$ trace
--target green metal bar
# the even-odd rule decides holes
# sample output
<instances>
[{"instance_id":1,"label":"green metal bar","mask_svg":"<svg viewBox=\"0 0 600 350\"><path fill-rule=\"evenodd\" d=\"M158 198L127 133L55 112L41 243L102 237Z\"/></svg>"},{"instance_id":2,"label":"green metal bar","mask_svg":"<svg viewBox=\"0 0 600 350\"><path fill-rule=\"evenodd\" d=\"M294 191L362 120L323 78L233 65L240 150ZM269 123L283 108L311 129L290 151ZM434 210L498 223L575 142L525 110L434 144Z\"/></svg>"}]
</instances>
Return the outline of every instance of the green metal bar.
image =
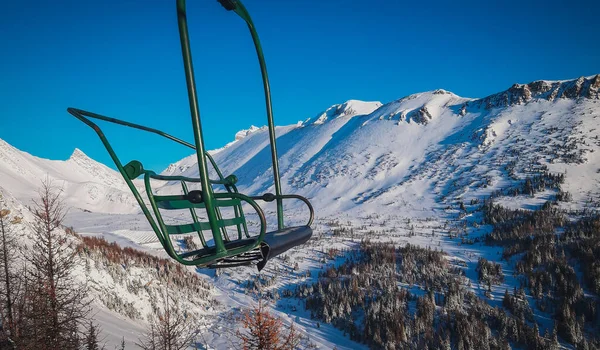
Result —
<instances>
[{"instance_id":1,"label":"green metal bar","mask_svg":"<svg viewBox=\"0 0 600 350\"><path fill-rule=\"evenodd\" d=\"M207 152L206 152L205 156L210 162L218 176L221 181L225 180L225 178L218 167L213 157Z\"/></svg>"},{"instance_id":2,"label":"green metal bar","mask_svg":"<svg viewBox=\"0 0 600 350\"><path fill-rule=\"evenodd\" d=\"M268 123L269 134L274 182L275 191L277 196L282 195L277 151L276 146L276 138L271 99L270 87L266 65L262 49L258 35L252 20L248 12L240 0L234 1L235 7L234 12L236 13L246 22L254 43L260 66L262 76ZM284 227L283 208L282 199L277 197L277 209L278 227L281 231Z\"/></svg>"},{"instance_id":3,"label":"green metal bar","mask_svg":"<svg viewBox=\"0 0 600 350\"><path fill-rule=\"evenodd\" d=\"M241 205L237 206L234 206L234 213L235 217L243 217L243 212L241 209ZM238 239L242 239L242 226L238 224L237 226L238 238ZM248 236L247 229L245 233L247 237ZM245 221L244 219L243 225L246 226Z\"/></svg>"},{"instance_id":4,"label":"green metal bar","mask_svg":"<svg viewBox=\"0 0 600 350\"><path fill-rule=\"evenodd\" d=\"M203 179L199 178L191 178L183 176L161 175L154 173L156 172L150 171L149 170L145 172L148 172L153 179L155 179L165 181L179 181L192 182L201 183ZM209 183L214 184L224 184L228 183L226 179L225 181L219 180L210 180L209 178Z\"/></svg>"},{"instance_id":5,"label":"green metal bar","mask_svg":"<svg viewBox=\"0 0 600 350\"><path fill-rule=\"evenodd\" d=\"M84 111L72 108L68 108L68 112L83 122L90 127L96 132L131 191L164 249L170 257L185 265L210 265L225 257L238 255L255 249L264 239L267 225L264 213L257 203L249 197L238 193L221 193L215 194L215 197L221 199L238 199L249 203L256 211L259 216L261 224L260 232L254 244L219 252L211 252L210 254L191 260L186 260L176 253L169 237L164 235L167 231L151 189L150 182L150 178L154 176L152 171L145 171L145 185L151 207L158 219L155 221L136 188L128 177L119 159L104 134L98 126L86 117L89 112ZM176 198L180 198L183 196L172 196Z\"/></svg>"},{"instance_id":6,"label":"green metal bar","mask_svg":"<svg viewBox=\"0 0 600 350\"><path fill-rule=\"evenodd\" d=\"M215 201L215 213L218 220L219 221L223 220L223 219L220 208L219 201ZM221 234L224 241L226 242L230 241L230 240L226 227L219 225L221 230Z\"/></svg>"},{"instance_id":7,"label":"green metal bar","mask_svg":"<svg viewBox=\"0 0 600 350\"><path fill-rule=\"evenodd\" d=\"M199 170L200 174L203 198L206 208L206 212L211 226L211 230L214 238L217 254L219 254L226 251L217 221L217 217L213 202L213 194L212 187L209 180L202 133L199 109L193 69L192 58L187 23L185 0L176 0L177 15L181 46L190 108Z\"/></svg>"},{"instance_id":8,"label":"green metal bar","mask_svg":"<svg viewBox=\"0 0 600 350\"><path fill-rule=\"evenodd\" d=\"M237 187L232 183L229 182L228 179L223 176L214 159L207 151L205 155L208 160L209 160L216 172L220 180L219 181L211 180L211 183L216 184L223 184L228 192L238 193ZM242 228L245 235L248 239L249 236L246 221L245 223L245 219L242 225L237 225L238 239L242 239ZM234 215L237 217L244 217L243 208L242 210L241 204L234 206ZM227 231L225 232L227 238L229 238Z\"/></svg>"},{"instance_id":9,"label":"green metal bar","mask_svg":"<svg viewBox=\"0 0 600 350\"><path fill-rule=\"evenodd\" d=\"M264 240L267 226L263 211L252 198L238 193L233 176L223 177L212 156L205 151L192 61L185 6L185 0L176 0L177 15L187 89L194 136L194 144L189 143L158 130L81 110L69 108L68 112L95 130L133 194L166 252L177 261L186 265L212 265L219 261L255 250ZM144 180L153 216L123 167L108 141L98 126L87 118L94 118L154 133L196 150L200 179L194 179L181 176L162 176L146 170ZM257 198L270 201L277 200L278 229L284 229L283 207L282 200L290 198L300 199L308 205L310 212L309 226L314 220L314 211L310 203L306 198L296 195L282 195L276 144L276 138L269 83L265 61L258 35L248 12L239 0L218 0L226 9L233 10L246 22L252 36L261 69L267 113L275 189L276 195L270 195L271 200L265 197ZM194 204L187 201L187 196L153 196L150 179L173 181L182 181L186 193L185 181L201 183L203 205L207 213L208 222L199 222L193 214L194 223L187 225L165 225L159 209L159 203L194 210ZM194 230L210 229L214 238L215 246L179 255L174 248L168 233L182 232L190 227ZM249 237L241 202L235 204L236 200L246 202L254 208L260 218L260 230L259 235L240 246L234 242L227 243L231 249L227 249L223 238L227 236L218 231L226 226L237 226L239 238L241 238L240 224L244 226L245 235ZM218 207L234 202L235 218L222 220ZM209 180L207 157L219 177L219 180ZM214 193L211 184L220 184L226 187L228 193Z\"/></svg>"},{"instance_id":10,"label":"green metal bar","mask_svg":"<svg viewBox=\"0 0 600 350\"><path fill-rule=\"evenodd\" d=\"M209 230L211 225L207 222L197 222L195 223L179 225L166 225L167 233L172 234L183 234L195 232L199 230ZM230 219L220 219L216 222L222 227L229 226L235 226L241 223L242 218L234 218Z\"/></svg>"},{"instance_id":11,"label":"green metal bar","mask_svg":"<svg viewBox=\"0 0 600 350\"><path fill-rule=\"evenodd\" d=\"M190 212L190 213L195 224L200 222L198 221L197 215L194 208L189 208ZM202 230L198 230L197 232L203 246L203 247L207 247L203 232ZM185 196L189 193L187 185L185 181L181 181L182 187Z\"/></svg>"},{"instance_id":12,"label":"green metal bar","mask_svg":"<svg viewBox=\"0 0 600 350\"><path fill-rule=\"evenodd\" d=\"M210 230L210 224L207 222L199 222L197 223L186 224L176 225L165 225L166 231L169 235L177 235L190 233L195 232L199 230Z\"/></svg>"},{"instance_id":13,"label":"green metal bar","mask_svg":"<svg viewBox=\"0 0 600 350\"><path fill-rule=\"evenodd\" d=\"M97 119L112 123L129 127L153 133L173 141L190 148L196 151L196 147L192 144L171 135L160 130L129 122L114 118L109 117L75 108L69 108L68 110L70 114L76 113L89 118ZM224 184L227 188L228 183L218 167L213 157L207 152L205 152L205 156L210 162L219 177L219 180L208 180L213 184ZM155 174L153 174L153 178L170 181L174 181L174 178ZM186 178L182 177L185 181L192 182L200 182L200 179ZM234 191L237 192L237 187ZM228 186L234 186L233 184Z\"/></svg>"},{"instance_id":14,"label":"green metal bar","mask_svg":"<svg viewBox=\"0 0 600 350\"><path fill-rule=\"evenodd\" d=\"M185 199L168 199L171 198L178 198L184 196L154 196L154 200L157 202L157 206L161 209L171 210L176 209L187 209L194 208L205 209L204 203L192 203ZM215 203L215 207L236 207L240 205L239 200L216 200Z\"/></svg>"},{"instance_id":15,"label":"green metal bar","mask_svg":"<svg viewBox=\"0 0 600 350\"><path fill-rule=\"evenodd\" d=\"M117 168L123 177L139 205L160 242L162 246L166 249L166 242L159 228L138 191L137 189L127 175L119 159L101 129L94 123L85 116L94 117L89 115L93 113L91 113L73 108L68 108L67 111L81 121L90 127L96 132ZM95 118L100 119L104 119L97 116L96 114ZM170 256L173 256L168 252Z\"/></svg>"},{"instance_id":16,"label":"green metal bar","mask_svg":"<svg viewBox=\"0 0 600 350\"><path fill-rule=\"evenodd\" d=\"M74 108L67 108L68 112L83 121L83 119L79 118L76 114L90 118L97 119L141 130L153 133L159 135L195 150L197 148L190 143L182 140L178 138L166 133L159 130L121 120L114 118L108 117L98 114ZM84 122L89 125L85 120Z\"/></svg>"},{"instance_id":17,"label":"green metal bar","mask_svg":"<svg viewBox=\"0 0 600 350\"><path fill-rule=\"evenodd\" d=\"M278 199L278 198L282 200L285 199L295 199L300 200L306 204L309 210L309 220L306 226L311 226L314 220L314 209L312 205L308 199L300 195L293 194L289 194L287 195L273 196L272 198ZM255 200L272 201L272 199L268 200L263 196L251 196L252 199Z\"/></svg>"},{"instance_id":18,"label":"green metal bar","mask_svg":"<svg viewBox=\"0 0 600 350\"><path fill-rule=\"evenodd\" d=\"M169 202L188 201L186 196L184 195L155 195L154 197L155 201L160 202ZM175 209L181 209L176 207L175 207ZM203 203L198 203L201 204Z\"/></svg>"},{"instance_id":19,"label":"green metal bar","mask_svg":"<svg viewBox=\"0 0 600 350\"><path fill-rule=\"evenodd\" d=\"M168 236L168 232L165 224L161 214L154 197L150 181L151 178L147 172L144 177L144 182L149 201L152 208L157 221L160 228L160 234L163 238L165 251L173 258L179 261L181 260L177 258L177 254L172 244L171 240Z\"/></svg>"},{"instance_id":20,"label":"green metal bar","mask_svg":"<svg viewBox=\"0 0 600 350\"><path fill-rule=\"evenodd\" d=\"M180 256L182 255L177 256L177 260L187 265L208 265L226 256L234 256L248 252L255 249L263 242L266 232L267 225L264 213L257 203L249 197L238 193L215 193L215 198L222 199L239 199L250 204L257 213L260 221L260 231L259 235L255 237L256 240L254 244L228 250L224 253L216 253L218 254L211 253L207 256L195 259L191 261L185 260Z\"/></svg>"},{"instance_id":21,"label":"green metal bar","mask_svg":"<svg viewBox=\"0 0 600 350\"><path fill-rule=\"evenodd\" d=\"M178 200L160 201L155 198L158 208L167 210L188 209L197 208L201 209L205 209L204 203L190 203L187 199L183 200Z\"/></svg>"}]
</instances>

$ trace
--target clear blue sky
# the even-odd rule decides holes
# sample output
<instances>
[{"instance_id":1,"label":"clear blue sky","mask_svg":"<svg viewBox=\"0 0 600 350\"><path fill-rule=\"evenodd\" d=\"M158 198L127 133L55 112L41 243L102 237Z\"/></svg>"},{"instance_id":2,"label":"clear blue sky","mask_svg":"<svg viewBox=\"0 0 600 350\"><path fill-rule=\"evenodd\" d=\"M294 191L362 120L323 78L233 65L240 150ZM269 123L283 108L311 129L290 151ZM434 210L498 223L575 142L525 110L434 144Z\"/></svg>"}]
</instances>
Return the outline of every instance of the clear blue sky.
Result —
<instances>
[{"instance_id":1,"label":"clear blue sky","mask_svg":"<svg viewBox=\"0 0 600 350\"><path fill-rule=\"evenodd\" d=\"M246 0L245 4L253 17L263 44L271 79L276 125L287 125L313 116L333 104L352 99L391 101L412 93L443 88L465 97L482 97L505 89L515 82L524 83L540 79L565 79L600 73L599 1L510 1L486 2L363 0L302 0L292 1ZM110 160L93 131L66 113L66 108L72 106L162 129L191 141L190 122L173 0L125 1L121 0L33 1L1 1L0 9L0 137L20 149L45 158L66 159L76 146L95 159L109 164ZM224 9L214 0L187 0L190 29L206 146L212 150L232 140L236 131L254 125L261 126L266 123L259 70L250 38L241 19ZM123 160L141 159L147 167L160 171L171 162L190 154L189 150L135 130L107 127L106 131Z\"/></svg>"}]
</instances>

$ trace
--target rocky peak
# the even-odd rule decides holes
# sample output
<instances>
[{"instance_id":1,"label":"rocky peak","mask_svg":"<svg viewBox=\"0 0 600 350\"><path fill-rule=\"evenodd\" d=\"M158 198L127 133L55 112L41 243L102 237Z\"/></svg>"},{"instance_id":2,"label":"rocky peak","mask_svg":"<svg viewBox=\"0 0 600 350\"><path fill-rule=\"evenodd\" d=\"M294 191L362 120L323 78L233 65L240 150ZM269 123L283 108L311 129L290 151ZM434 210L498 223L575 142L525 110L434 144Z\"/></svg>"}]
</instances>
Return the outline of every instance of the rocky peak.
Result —
<instances>
[{"instance_id":1,"label":"rocky peak","mask_svg":"<svg viewBox=\"0 0 600 350\"><path fill-rule=\"evenodd\" d=\"M561 81L537 81L526 84L514 84L508 90L480 99L468 102L466 106L483 107L487 109L523 104L532 100L541 99L552 101L562 98L567 99L587 98L592 99L600 99L600 74L590 77L581 77L575 80Z\"/></svg>"},{"instance_id":2,"label":"rocky peak","mask_svg":"<svg viewBox=\"0 0 600 350\"><path fill-rule=\"evenodd\" d=\"M336 104L330 107L323 112L318 115L314 120L313 124L322 124L329 120L341 117L352 117L360 115L366 115L371 113L378 108L382 106L382 103L377 101L375 102L369 102L357 100L349 100L341 104ZM310 119L306 121L310 122Z\"/></svg>"},{"instance_id":3,"label":"rocky peak","mask_svg":"<svg viewBox=\"0 0 600 350\"><path fill-rule=\"evenodd\" d=\"M89 159L89 158L84 152L77 148L75 148L72 154L69 159Z\"/></svg>"},{"instance_id":4,"label":"rocky peak","mask_svg":"<svg viewBox=\"0 0 600 350\"><path fill-rule=\"evenodd\" d=\"M240 140L251 134L261 129L261 128L251 125L249 129L242 130L238 131L235 135L235 141Z\"/></svg>"}]
</instances>

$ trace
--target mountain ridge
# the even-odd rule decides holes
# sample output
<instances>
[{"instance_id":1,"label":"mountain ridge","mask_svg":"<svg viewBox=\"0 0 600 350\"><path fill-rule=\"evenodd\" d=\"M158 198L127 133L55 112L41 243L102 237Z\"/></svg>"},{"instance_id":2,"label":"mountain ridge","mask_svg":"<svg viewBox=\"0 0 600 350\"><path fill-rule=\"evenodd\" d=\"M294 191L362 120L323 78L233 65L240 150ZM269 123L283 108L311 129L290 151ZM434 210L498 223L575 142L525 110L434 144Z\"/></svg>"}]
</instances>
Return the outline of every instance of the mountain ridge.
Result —
<instances>
[{"instance_id":1,"label":"mountain ridge","mask_svg":"<svg viewBox=\"0 0 600 350\"><path fill-rule=\"evenodd\" d=\"M409 95L387 103L350 100L340 104L335 104L315 116L297 124L277 127L278 144L282 173L289 190L312 183L320 183L327 187L326 179L337 175L329 174L330 169L338 169L335 174L353 174L358 177L367 174L369 178L402 176L403 172L396 169L400 161L394 152L379 155L372 159L363 159L371 168L357 173L354 165L348 164L345 159L357 159L365 151L360 147L380 148L395 144L406 150L414 147L416 154L406 155L413 161L423 157L425 150L416 150L414 142L431 142L435 139L442 141L440 134L465 125L470 121L459 122L458 118L480 114L475 120L482 123L489 122L494 109L510 108L536 101L557 102L581 99L600 100L600 74L576 79L556 81L540 80L525 84L515 84L504 91L481 98L463 98L449 91L441 89ZM20 151L0 139L0 161L4 162L0 170L0 179L13 183L19 179L40 179L44 173L50 174L71 173L69 182L73 193L92 198L76 205L89 210L107 210L107 208L96 208L93 204L107 200L128 202L124 205L110 206L110 212L135 212L135 202L124 185L119 174L90 158L77 147L67 161L48 161ZM251 127L236 134L236 139L220 149L211 151L225 174L242 171L240 187L252 192L274 190L268 185L270 181L268 137L266 128ZM194 154L170 165L162 173L166 175L198 176ZM497 133L487 126L482 125L470 133L472 137L482 139L482 145L488 145ZM323 160L324 155L339 156L340 160L333 163L331 167L318 169L317 163ZM353 143L352 138L363 134L366 142ZM409 129L402 131L383 122L391 122L397 126L405 125ZM406 145L398 139L413 139ZM377 143L377 134L386 135ZM340 144L354 153L342 151ZM21 191L21 198L32 191ZM383 172L376 167L389 167ZM373 194L383 189L366 191ZM423 126L424 130L413 128L418 125ZM63 165L74 164L72 169Z\"/></svg>"}]
</instances>

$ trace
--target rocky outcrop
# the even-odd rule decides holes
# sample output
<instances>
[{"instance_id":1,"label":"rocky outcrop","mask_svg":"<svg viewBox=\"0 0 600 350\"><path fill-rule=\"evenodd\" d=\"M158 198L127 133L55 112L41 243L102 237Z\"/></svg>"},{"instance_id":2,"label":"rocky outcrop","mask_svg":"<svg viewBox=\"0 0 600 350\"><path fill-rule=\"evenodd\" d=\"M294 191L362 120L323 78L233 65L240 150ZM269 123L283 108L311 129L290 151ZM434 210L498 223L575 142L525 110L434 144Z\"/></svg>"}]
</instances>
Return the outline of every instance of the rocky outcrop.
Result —
<instances>
[{"instance_id":1,"label":"rocky outcrop","mask_svg":"<svg viewBox=\"0 0 600 350\"><path fill-rule=\"evenodd\" d=\"M589 78L581 77L575 80L563 81L537 81L526 84L515 84L505 91L480 99L468 102L465 107L469 107L490 109L522 104L533 100L542 99L553 101L557 99L576 99L581 98L596 99L600 99L600 74Z\"/></svg>"}]
</instances>

